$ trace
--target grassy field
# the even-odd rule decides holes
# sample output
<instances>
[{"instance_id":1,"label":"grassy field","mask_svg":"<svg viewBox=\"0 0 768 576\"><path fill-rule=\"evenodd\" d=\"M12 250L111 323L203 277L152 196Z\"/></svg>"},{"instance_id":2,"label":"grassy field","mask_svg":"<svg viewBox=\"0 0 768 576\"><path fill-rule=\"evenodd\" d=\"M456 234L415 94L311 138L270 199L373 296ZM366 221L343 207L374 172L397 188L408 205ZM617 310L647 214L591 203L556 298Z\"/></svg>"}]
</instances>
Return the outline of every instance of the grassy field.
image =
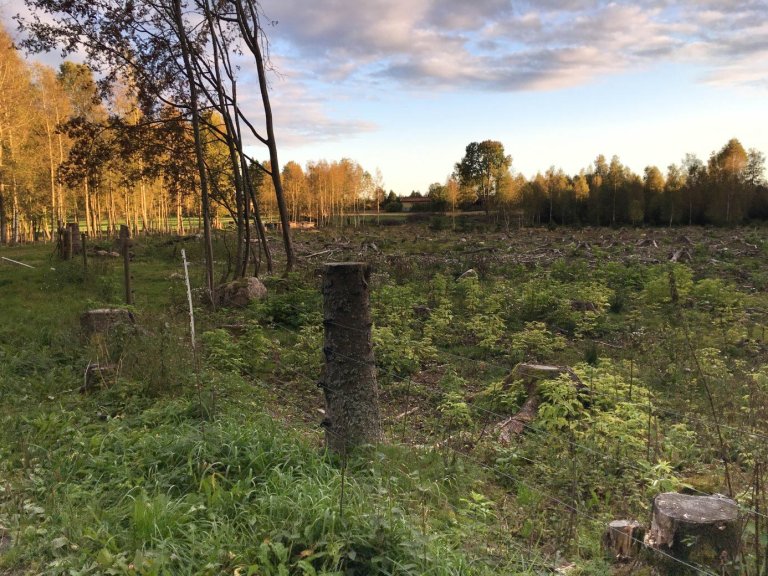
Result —
<instances>
[{"instance_id":1,"label":"grassy field","mask_svg":"<svg viewBox=\"0 0 768 576\"><path fill-rule=\"evenodd\" d=\"M768 435L767 246L764 229L528 229L485 232L482 222L430 216L417 223L299 232L295 239L301 267L294 275L264 277L270 296L244 309L211 311L203 302L201 248L194 240L137 239L132 264L135 324L103 336L84 338L78 320L84 310L122 304L121 262L91 257L86 275L80 261L60 262L49 245L0 248L0 256L35 266L29 269L0 259L0 574L481 574L548 573L557 568L583 574L606 574L613 570L599 543L607 521L633 517L647 524L652 496L667 489L737 496L745 521L743 555L731 568L754 574L767 543L753 510L768 510L762 489ZM376 352L386 443L340 463L322 451L322 391L315 385L322 368L322 323L318 268L324 261L366 260L374 266L372 298ZM526 383L506 378L519 361L571 366L589 394L563 379L540 381L538 418L508 442L501 441L498 425L526 401ZM180 249L191 259L199 349L191 349ZM87 366L96 363L111 367L95 390L80 392ZM225 274L232 239L216 235L217 275ZM279 260L279 239L271 238Z\"/></svg>"}]
</instances>

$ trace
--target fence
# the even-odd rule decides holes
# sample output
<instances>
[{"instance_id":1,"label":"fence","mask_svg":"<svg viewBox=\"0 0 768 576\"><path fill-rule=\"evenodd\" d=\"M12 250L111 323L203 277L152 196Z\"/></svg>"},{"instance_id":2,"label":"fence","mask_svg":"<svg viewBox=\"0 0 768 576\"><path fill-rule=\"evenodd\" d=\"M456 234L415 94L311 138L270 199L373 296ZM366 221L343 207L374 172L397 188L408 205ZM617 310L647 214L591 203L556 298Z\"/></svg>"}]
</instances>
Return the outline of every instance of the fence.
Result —
<instances>
[{"instance_id":1,"label":"fence","mask_svg":"<svg viewBox=\"0 0 768 576\"><path fill-rule=\"evenodd\" d=\"M507 375L515 365L500 357L480 358L437 347L434 358L419 367L417 376L379 365L378 376L399 388L396 393L383 386L383 405L398 399L400 406L395 412L388 410L382 420L384 442L420 452L435 452L484 470L516 495L524 492L537 494L558 522L566 526L561 540L566 541L572 537L576 523L592 526L594 530L603 529L612 518L603 516L567 490L575 486L580 491L578 471L573 484L559 492L542 480L538 481L522 469L520 473L496 460L488 458L487 443L494 424L503 421L510 414L477 402L468 402L467 410L478 424L473 430L457 430L450 417L437 412L429 418L432 429L414 435L413 424L424 404L417 395L425 387L434 396L445 395L438 382L448 368L474 366L481 370ZM681 411L659 406L651 393L647 398L634 398L628 397L620 400L643 414L648 422L646 439L649 461L655 460L653 430L660 418L690 424L704 431L724 431L752 442L758 455L768 436L763 429L722 422L709 415ZM631 471L640 477L648 472L631 453L603 453L597 444L575 438L564 432L529 423L524 425L526 436L566 447L566 467L582 457L587 461L609 462L617 470ZM761 466L757 463L752 481L744 483L745 492L738 496L740 511L758 540L756 558L761 558L759 526L767 519ZM511 537L503 541L504 549L489 552L487 562L499 563L499 556L519 554L530 559L530 566L553 571L562 564L562 559L549 556L538 547ZM318 384L317 366L293 366L292 371L296 378L313 386ZM686 562L655 549L650 553L662 556L668 561L702 574L713 574L711 569ZM367 331L340 321L326 321L326 325L363 338ZM308 414L292 425L304 430L318 425L321 418ZM283 387L271 387L270 391L286 406L296 400ZM300 334L299 328L275 321L271 327L297 338ZM590 389L593 400L618 401L608 390ZM369 367L368 361L338 353L346 363ZM517 518L500 509L500 523L512 525ZM614 347L617 353L631 353L630 346L622 348L595 340L594 345ZM445 500L444 504L458 515L461 511L456 503ZM532 466L540 463L528 455L519 456ZM317 404L320 405L320 395L327 387L323 383L318 390ZM333 437L335 432L326 428L323 434ZM705 494L694 488L689 488L694 493ZM304 313L303 309L295 308L295 313ZM343 496L338 506L344 507ZM752 506L745 505L751 498Z\"/></svg>"},{"instance_id":2,"label":"fence","mask_svg":"<svg viewBox=\"0 0 768 576\"><path fill-rule=\"evenodd\" d=\"M483 469L510 486L536 493L543 499L566 513L571 527L568 531L572 536L574 523L578 522L604 528L611 518L598 517L575 498L570 501L526 477L514 474L475 451L481 439L487 437L490 424L502 421L509 416L476 404L469 409L475 414L482 416L485 422L474 437L454 433L451 424L435 427L433 441L417 443L409 439L409 417L413 414L416 403L413 393L415 387L413 377L400 374L392 370L380 370L379 374L392 382L400 383L405 392L404 409L397 414L391 414L383 420L382 427L386 432L386 442L403 445L413 449L439 451ZM650 395L647 403L637 404L637 408L647 412L649 456L650 452L652 422L662 416L670 417L682 422L690 422L709 430L726 429L753 440L762 441L768 438L765 434L745 427L736 427L693 414L685 414L654 406ZM648 473L629 455L600 453L594 446L565 437L561 433L530 424L524 424L525 432L534 437L544 438L553 437L566 444L573 453L585 453L595 458L612 460L617 468L632 470L640 474ZM446 363L482 364L486 370L490 366L506 374L513 366L456 354L441 350L437 361L421 369L420 374L442 371ZM767 517L760 509L760 488L762 479L757 465L752 486L754 508L739 504L740 513L746 518L751 518L754 531L759 534L760 520ZM541 561L541 551L514 541L508 541L509 549L536 559L534 563L554 569L558 562L555 558ZM690 563L674 557L660 549L652 548L650 554L663 557L665 561L702 574L713 574L712 569ZM351 333L351 337L368 338L368 330L325 318L324 326ZM312 384L317 383L317 374L298 369L294 372L299 379ZM342 356L345 362L368 367L368 361L348 356ZM286 324L274 323L273 327L297 335L299 330ZM291 402L291 397L276 388L273 392L285 403ZM590 395L603 395L612 401L604 391L590 390ZM689 487L690 492L705 496L705 492ZM633 538L638 546L643 545L639 539ZM759 559L759 544L755 553ZM334 433L326 429L326 436ZM320 388L326 388L321 381ZM296 313L304 312L296 308Z\"/></svg>"}]
</instances>

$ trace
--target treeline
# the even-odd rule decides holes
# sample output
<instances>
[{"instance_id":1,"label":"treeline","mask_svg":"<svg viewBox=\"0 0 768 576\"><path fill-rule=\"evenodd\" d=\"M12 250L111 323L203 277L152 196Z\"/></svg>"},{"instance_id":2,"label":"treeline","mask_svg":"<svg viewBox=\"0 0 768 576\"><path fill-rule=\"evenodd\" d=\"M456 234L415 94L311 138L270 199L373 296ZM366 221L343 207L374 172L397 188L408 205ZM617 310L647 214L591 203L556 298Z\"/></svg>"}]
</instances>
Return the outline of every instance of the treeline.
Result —
<instances>
[{"instance_id":1,"label":"treeline","mask_svg":"<svg viewBox=\"0 0 768 576\"><path fill-rule=\"evenodd\" d=\"M120 85L109 102L102 100L92 71L85 65L65 62L56 70L39 64L27 65L14 47L7 31L0 29L0 243L53 238L58 227L67 221L83 221L87 232L92 235L116 228L119 223L126 223L135 231L185 229L185 216L199 216L199 203L192 193L195 188L194 163L186 122L169 107L161 122L145 124L127 85Z\"/></svg>"},{"instance_id":2,"label":"treeline","mask_svg":"<svg viewBox=\"0 0 768 576\"><path fill-rule=\"evenodd\" d=\"M529 179L511 171L512 158L504 154L503 146L495 141L472 143L445 184L432 183L427 194L436 210L447 210L483 208L502 219L518 218L529 224L651 225L700 224L732 225L751 220L768 220L768 188L765 177L765 154L755 149L746 150L736 138L730 140L719 150L713 151L706 163L689 153L681 163L668 166L665 172L655 166L647 166L642 175L635 174L614 155L609 162L600 154L590 168L571 176L554 167Z\"/></svg>"},{"instance_id":3,"label":"treeline","mask_svg":"<svg viewBox=\"0 0 768 576\"><path fill-rule=\"evenodd\" d=\"M285 164L281 173L285 199L292 222L310 221L319 226L350 222L357 223L362 212L381 210L384 199L383 179L379 169L373 175L352 159L344 158L339 161L330 161L323 160L310 162L303 168L296 162L290 161ZM270 180L258 181L259 201L270 218L274 218L277 212L274 192Z\"/></svg>"},{"instance_id":4,"label":"treeline","mask_svg":"<svg viewBox=\"0 0 768 576\"><path fill-rule=\"evenodd\" d=\"M109 76L108 91L85 64L63 63L57 70L38 64L28 65L20 56L6 31L0 29L0 244L38 239L55 239L57 229L65 222L80 221L91 236L114 232L120 224L127 224L134 232L187 232L201 227L207 211L214 227L235 222L246 246L250 226L260 225L259 212L266 221L310 221L319 226L357 221L361 213L400 209L402 205L391 190L387 196L380 171L373 174L351 159L310 162L303 167L290 161L273 174L270 161L260 162L244 154L238 121L241 111L230 107L230 99L220 106L199 106L199 114L191 115L183 93L193 86L212 92L203 79L181 85L174 101L167 101L157 86L144 87L125 69ZM437 210L483 209L496 218L533 224L737 224L746 220L768 218L768 191L765 180L765 155L732 139L705 162L691 155L663 170L649 166L641 176L632 172L615 156L609 161L602 156L575 176L553 167L528 179L512 171L512 160L498 141L472 142L446 182L432 184L426 194L433 202L418 208ZM223 89L219 87L207 96L212 103ZM196 115L200 120L197 137L192 122ZM275 189L275 175L282 181L280 194Z\"/></svg>"},{"instance_id":5,"label":"treeline","mask_svg":"<svg viewBox=\"0 0 768 576\"><path fill-rule=\"evenodd\" d=\"M65 62L56 70L39 64L27 65L13 45L8 33L0 28L0 244L38 239L55 239L57 229L65 222L80 222L91 236L114 233L121 223L129 225L133 234L174 231L182 234L203 226L192 126L179 108L168 106L151 119L144 115L128 80L118 80L107 94L101 91L88 65ZM351 159L310 162L304 169L293 161L283 165L284 194L291 221L310 219L323 226L374 205L376 195L383 196L381 173L373 175ZM238 203L228 149L220 135L227 129L217 113L204 113L202 128L207 170L210 182L211 218L215 228L237 219ZM267 220L278 220L278 208L272 179L268 177L270 162L250 164L256 195Z\"/></svg>"}]
</instances>

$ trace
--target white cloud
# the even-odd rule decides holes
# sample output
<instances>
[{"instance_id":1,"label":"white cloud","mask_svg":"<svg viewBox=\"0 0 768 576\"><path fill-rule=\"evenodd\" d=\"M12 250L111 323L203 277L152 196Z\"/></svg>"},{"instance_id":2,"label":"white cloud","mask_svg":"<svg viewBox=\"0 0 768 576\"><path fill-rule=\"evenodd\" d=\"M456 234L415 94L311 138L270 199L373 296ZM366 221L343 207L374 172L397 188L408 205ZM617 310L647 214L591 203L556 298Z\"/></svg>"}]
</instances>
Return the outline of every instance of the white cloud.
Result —
<instances>
[{"instance_id":1,"label":"white cloud","mask_svg":"<svg viewBox=\"0 0 768 576\"><path fill-rule=\"evenodd\" d=\"M692 61L708 70L708 76L724 82L740 83L745 81L744 70L755 69L753 76L764 76L766 67L759 62L767 42L768 4L761 0L724 1L706 0L618 2L595 0L539 0L535 1L481 0L470 3L463 0L329 0L306 3L299 0L265 0L267 13L281 22L273 32L331 82L391 77L408 89L429 86L507 90L551 89L583 83L599 75L618 72L639 66L652 66L662 61Z\"/></svg>"},{"instance_id":2,"label":"white cloud","mask_svg":"<svg viewBox=\"0 0 768 576\"><path fill-rule=\"evenodd\" d=\"M338 118L329 113L326 103L327 99L319 96L313 91L299 78L287 75L272 79L270 86L270 97L275 126L277 131L277 139L280 146L289 148L316 144L336 139L374 131L378 129L376 125L368 121ZM246 96L241 95L240 99L244 109L250 112L249 119L258 128L264 124L264 118L260 94L254 90ZM289 64L278 60L274 63L278 69L289 69ZM256 81L249 82L244 78L244 84L256 86ZM254 138L252 144L257 145Z\"/></svg>"}]
</instances>

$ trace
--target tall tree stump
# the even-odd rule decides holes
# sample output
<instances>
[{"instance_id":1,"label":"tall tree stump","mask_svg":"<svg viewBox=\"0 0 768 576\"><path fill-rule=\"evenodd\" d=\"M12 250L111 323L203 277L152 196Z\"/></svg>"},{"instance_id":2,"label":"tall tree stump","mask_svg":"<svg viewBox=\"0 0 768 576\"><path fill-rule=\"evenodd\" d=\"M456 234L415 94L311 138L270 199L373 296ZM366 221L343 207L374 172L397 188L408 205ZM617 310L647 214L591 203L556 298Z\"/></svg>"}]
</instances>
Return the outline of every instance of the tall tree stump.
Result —
<instances>
[{"instance_id":1,"label":"tall tree stump","mask_svg":"<svg viewBox=\"0 0 768 576\"><path fill-rule=\"evenodd\" d=\"M654 498L651 528L646 538L646 546L668 554L671 558L659 555L660 564L668 574L685 574L693 570L685 564L694 564L706 566L709 570L719 574L730 571L739 549L740 526L737 502L722 496L696 496L674 493L661 493Z\"/></svg>"},{"instance_id":2,"label":"tall tree stump","mask_svg":"<svg viewBox=\"0 0 768 576\"><path fill-rule=\"evenodd\" d=\"M326 432L326 446L332 451L343 456L359 445L379 443L382 438L376 372L371 334L371 318L369 304L370 267L363 263L329 263L324 266L322 288L324 303L324 342L325 368L319 384L323 388L326 406L326 416L322 424Z\"/></svg>"},{"instance_id":3,"label":"tall tree stump","mask_svg":"<svg viewBox=\"0 0 768 576\"><path fill-rule=\"evenodd\" d=\"M114 327L122 325L133 325L135 321L132 313L126 309L108 308L103 309L96 309L87 311L81 314L80 321L82 330L85 337L89 337L98 334L108 334Z\"/></svg>"}]
</instances>

